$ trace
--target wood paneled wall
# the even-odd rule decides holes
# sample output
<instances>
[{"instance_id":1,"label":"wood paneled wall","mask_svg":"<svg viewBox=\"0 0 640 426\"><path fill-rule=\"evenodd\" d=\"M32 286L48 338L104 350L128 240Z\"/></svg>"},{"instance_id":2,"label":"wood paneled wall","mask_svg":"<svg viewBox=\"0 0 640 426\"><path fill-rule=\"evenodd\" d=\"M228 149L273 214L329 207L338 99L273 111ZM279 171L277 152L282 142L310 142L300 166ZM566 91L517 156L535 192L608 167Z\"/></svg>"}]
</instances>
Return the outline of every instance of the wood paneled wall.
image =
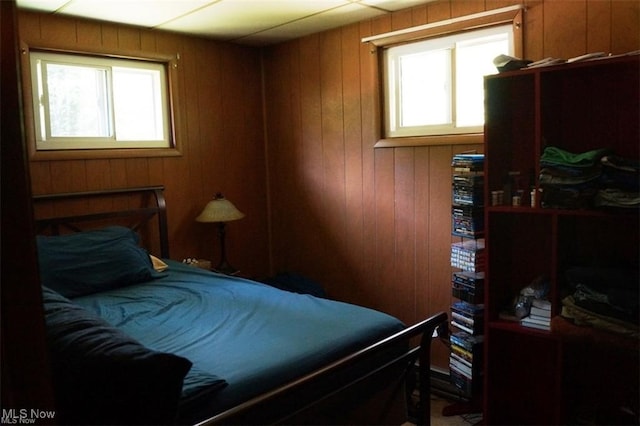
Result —
<instances>
[{"instance_id":1,"label":"wood paneled wall","mask_svg":"<svg viewBox=\"0 0 640 426\"><path fill-rule=\"evenodd\" d=\"M229 226L229 260L248 274L257 276L280 271L296 271L323 284L332 297L380 309L411 323L436 311L447 310L450 304L450 163L452 154L468 150L482 151L482 145L456 145L373 149L379 135L377 58L360 38L390 31L520 3L512 0L442 0L260 50L167 33L25 12L20 13L20 34L32 42L52 38L69 47L81 50L97 43L104 48L180 54L179 136L183 152L182 157L53 161L30 161L34 194L164 183L167 188L172 256L179 259L186 256L215 257L215 231L193 221L213 192L222 190L248 217ZM566 58L593 51L620 53L640 49L639 3L634 0L526 0L525 57L536 60L549 56ZM434 363L446 367L447 355L443 345L436 344Z\"/></svg>"},{"instance_id":2,"label":"wood paneled wall","mask_svg":"<svg viewBox=\"0 0 640 426\"><path fill-rule=\"evenodd\" d=\"M313 35L267 49L264 55L271 218L273 237L271 248L276 270L297 271L322 283L333 297L383 310L411 323L440 310L448 311L451 301L449 256L450 252L451 156L466 150L482 151L482 145L457 145L374 149L380 126L376 54L360 39L364 37L521 3L517 1L442 0L335 30ZM632 1L565 1L526 1L525 24L525 58L536 60L549 56L567 58L594 51L620 53L640 49L639 3ZM434 345L434 363L446 368L448 354L440 343Z\"/></svg>"},{"instance_id":3,"label":"wood paneled wall","mask_svg":"<svg viewBox=\"0 0 640 426\"><path fill-rule=\"evenodd\" d=\"M171 254L174 259L189 257L207 258L216 262L219 251L216 231L213 225L196 223L195 218L210 198L219 190L247 215L243 220L229 224L227 238L229 260L248 274L263 275L268 269L267 197L266 192L266 167L264 159L262 93L260 54L256 49L192 37L125 26L25 12L20 12L21 39L34 48L41 42L71 50L90 51L95 46L115 53L124 52L136 54L155 53L180 57L177 70L178 88L174 110L178 117L176 135L182 153L180 157L41 161L30 161L33 193L38 194L162 184L166 187Z\"/></svg>"}]
</instances>

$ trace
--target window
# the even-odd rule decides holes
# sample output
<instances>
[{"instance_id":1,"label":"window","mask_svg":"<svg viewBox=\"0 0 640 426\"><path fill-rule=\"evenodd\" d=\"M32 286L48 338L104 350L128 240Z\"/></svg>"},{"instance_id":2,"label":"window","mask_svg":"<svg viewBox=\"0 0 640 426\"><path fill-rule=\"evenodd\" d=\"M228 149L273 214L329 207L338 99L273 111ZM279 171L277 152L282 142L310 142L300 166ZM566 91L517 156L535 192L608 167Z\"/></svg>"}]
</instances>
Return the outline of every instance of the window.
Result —
<instances>
[{"instance_id":1,"label":"window","mask_svg":"<svg viewBox=\"0 0 640 426\"><path fill-rule=\"evenodd\" d=\"M381 137L375 148L388 147L483 143L484 99L483 75L497 72L492 59L501 54L523 58L523 5L513 5L362 38L362 41L373 46L372 53L379 53L382 108L380 113Z\"/></svg>"},{"instance_id":2,"label":"window","mask_svg":"<svg viewBox=\"0 0 640 426\"><path fill-rule=\"evenodd\" d=\"M501 54L514 55L512 25L503 25L390 47L384 51L385 87L385 137L395 137L433 135L444 135L482 132L484 121L484 97L483 76L497 72L492 59Z\"/></svg>"},{"instance_id":3,"label":"window","mask_svg":"<svg viewBox=\"0 0 640 426\"><path fill-rule=\"evenodd\" d=\"M30 58L36 150L62 150L132 148L172 148L171 117L166 63L153 61L69 54L40 51L30 51Z\"/></svg>"}]
</instances>

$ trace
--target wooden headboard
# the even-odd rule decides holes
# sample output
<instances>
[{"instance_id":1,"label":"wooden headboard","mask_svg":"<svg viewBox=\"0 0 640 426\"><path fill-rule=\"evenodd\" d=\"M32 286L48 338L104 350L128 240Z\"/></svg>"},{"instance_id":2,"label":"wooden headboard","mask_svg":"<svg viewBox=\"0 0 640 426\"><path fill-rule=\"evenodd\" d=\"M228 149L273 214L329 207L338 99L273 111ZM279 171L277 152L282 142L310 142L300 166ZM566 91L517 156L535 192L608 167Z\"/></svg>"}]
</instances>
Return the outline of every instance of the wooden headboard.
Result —
<instances>
[{"instance_id":1,"label":"wooden headboard","mask_svg":"<svg viewBox=\"0 0 640 426\"><path fill-rule=\"evenodd\" d=\"M125 225L138 232L147 224L151 223L153 218L157 218L157 233L159 241L160 255L164 258L169 258L169 246L167 222L166 205L164 194L164 186L153 186L104 190L40 195L33 196L36 230L38 234L58 235L65 232L77 232L116 222Z\"/></svg>"}]
</instances>

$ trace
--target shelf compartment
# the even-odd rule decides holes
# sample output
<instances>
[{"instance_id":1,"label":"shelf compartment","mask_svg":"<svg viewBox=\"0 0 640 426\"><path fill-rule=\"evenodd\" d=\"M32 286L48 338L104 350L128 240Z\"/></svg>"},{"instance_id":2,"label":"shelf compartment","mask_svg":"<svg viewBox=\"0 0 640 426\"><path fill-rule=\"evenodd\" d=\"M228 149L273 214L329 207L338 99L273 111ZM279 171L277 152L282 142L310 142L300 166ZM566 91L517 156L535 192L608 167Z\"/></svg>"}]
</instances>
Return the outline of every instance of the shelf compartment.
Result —
<instances>
[{"instance_id":1,"label":"shelf compartment","mask_svg":"<svg viewBox=\"0 0 640 426\"><path fill-rule=\"evenodd\" d=\"M529 200L529 187L535 184L536 165L531 162L531 153L535 152L536 140L536 122L532 118L537 116L535 102L536 79L534 74L525 73L506 79L486 77L485 82L486 106L485 140L491 140L491 144L485 146L485 183L486 191L485 206L491 206L490 193L494 190L504 190L504 204L511 204L511 193L518 189L524 192L523 204ZM516 177L509 178L509 172L519 172ZM516 98L518 102L504 102Z\"/></svg>"},{"instance_id":2,"label":"shelf compartment","mask_svg":"<svg viewBox=\"0 0 640 426\"><path fill-rule=\"evenodd\" d=\"M486 314L489 321L496 321L499 317L499 312L511 306L523 288L529 285L538 277L544 276L550 279L554 279L554 262L555 248L551 232L554 228L555 217L551 215L543 215L532 213L533 209L528 213L523 211L519 214L512 214L508 212L488 211L488 226L492 231L487 237L487 275L492 278L485 286L486 301L485 305L490 308ZM550 299L554 305L555 300ZM551 308L556 309L556 305Z\"/></svg>"},{"instance_id":3,"label":"shelf compartment","mask_svg":"<svg viewBox=\"0 0 640 426\"><path fill-rule=\"evenodd\" d=\"M611 148L618 155L634 159L638 159L638 148L637 143L640 138L640 126L637 114L637 107L640 96L640 81L637 77L637 61L611 59L593 63L591 67L568 67L562 72L544 72L540 74L541 130L542 145L555 146L574 153L584 152L600 148Z\"/></svg>"}]
</instances>

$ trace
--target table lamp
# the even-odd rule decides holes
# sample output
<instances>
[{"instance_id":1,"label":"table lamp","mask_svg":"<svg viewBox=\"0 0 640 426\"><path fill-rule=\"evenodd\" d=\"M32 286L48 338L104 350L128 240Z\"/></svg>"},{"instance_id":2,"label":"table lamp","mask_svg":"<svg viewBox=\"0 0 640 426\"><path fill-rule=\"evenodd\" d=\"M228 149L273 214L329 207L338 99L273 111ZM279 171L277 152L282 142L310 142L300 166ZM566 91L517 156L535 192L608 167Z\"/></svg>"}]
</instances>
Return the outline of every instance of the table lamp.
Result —
<instances>
[{"instance_id":1,"label":"table lamp","mask_svg":"<svg viewBox=\"0 0 640 426\"><path fill-rule=\"evenodd\" d=\"M229 200L225 199L221 193L217 193L214 199L208 202L204 209L196 219L197 222L212 223L217 223L218 227L218 233L220 241L220 261L214 269L217 272L223 273L229 275L233 275L239 271L232 267L226 259L225 237L226 235L226 222L242 219L245 215L236 208Z\"/></svg>"}]
</instances>

